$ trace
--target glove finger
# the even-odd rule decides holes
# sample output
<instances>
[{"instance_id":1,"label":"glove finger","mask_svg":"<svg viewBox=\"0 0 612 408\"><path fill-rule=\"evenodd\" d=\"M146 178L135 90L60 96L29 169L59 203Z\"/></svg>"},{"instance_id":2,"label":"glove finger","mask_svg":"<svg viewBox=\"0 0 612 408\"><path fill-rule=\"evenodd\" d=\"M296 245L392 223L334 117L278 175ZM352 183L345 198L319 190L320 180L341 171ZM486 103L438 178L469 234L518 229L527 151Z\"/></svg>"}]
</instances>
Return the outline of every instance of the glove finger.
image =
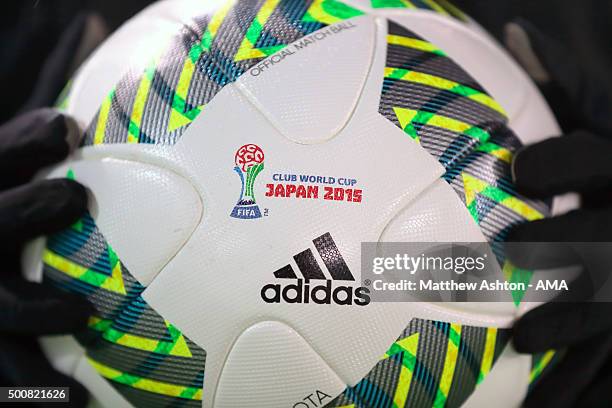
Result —
<instances>
[{"instance_id":1,"label":"glove finger","mask_svg":"<svg viewBox=\"0 0 612 408\"><path fill-rule=\"evenodd\" d=\"M611 105L612 99L596 74L588 72L571 57L571 53L562 44L543 33L529 22L523 19L517 19L505 27L505 41L508 48L513 55L536 82L552 108L562 127L566 132L580 127L592 129L603 134L609 134L612 130L612 118L609 114L607 107Z\"/></svg>"},{"instance_id":2,"label":"glove finger","mask_svg":"<svg viewBox=\"0 0 612 408\"><path fill-rule=\"evenodd\" d=\"M599 303L568 303L564 302L558 303L552 303L544 304L530 311L521 318L513 327L513 343L518 352L535 353L546 351L550 349L558 349L573 345L612 329L612 303L603 302Z\"/></svg>"},{"instance_id":3,"label":"glove finger","mask_svg":"<svg viewBox=\"0 0 612 408\"><path fill-rule=\"evenodd\" d=\"M583 405L578 403L581 395L595 379L606 360L601 357L612 354L612 337L607 334L593 338L571 348L557 366L549 373L541 378L535 386L529 393L523 404L526 408L554 407L559 408L569 408Z\"/></svg>"},{"instance_id":4,"label":"glove finger","mask_svg":"<svg viewBox=\"0 0 612 408\"><path fill-rule=\"evenodd\" d=\"M591 210L575 210L556 217L538 220L517 225L510 230L507 240L511 242L537 242L552 243L593 242L604 243L612 241L612 210L608 209L593 209ZM521 246L525 251L529 251L529 246Z\"/></svg>"},{"instance_id":5,"label":"glove finger","mask_svg":"<svg viewBox=\"0 0 612 408\"><path fill-rule=\"evenodd\" d=\"M62 160L76 147L80 138L80 131L74 120L51 109L40 109L17 117L0 127L0 189L5 189L9 187L21 184L28 180L38 171L44 167Z\"/></svg>"},{"instance_id":6,"label":"glove finger","mask_svg":"<svg viewBox=\"0 0 612 408\"><path fill-rule=\"evenodd\" d=\"M87 193L83 186L74 181L66 179L55 179L34 182L0 193L0 244L8 246L14 245L37 236L53 233L74 223L84 214L87 208Z\"/></svg>"},{"instance_id":7,"label":"glove finger","mask_svg":"<svg viewBox=\"0 0 612 408\"><path fill-rule=\"evenodd\" d=\"M509 261L514 265L522 269L535 270L543 270L579 264L580 259L570 246L562 242L532 242L530 239L522 242L516 242L516 235L511 232L508 238L511 242L504 242L504 252Z\"/></svg>"},{"instance_id":8,"label":"glove finger","mask_svg":"<svg viewBox=\"0 0 612 408\"><path fill-rule=\"evenodd\" d=\"M569 284L568 290L556 292L554 302L580 302L587 301L612 302L612 294L610 290L611 283L612 259L610 255L612 251L612 242L531 242L528 237L527 242L518 243L506 242L504 247L506 256L514 265L527 270L547 270L555 268L572 267L579 266L581 270L578 276L572 275L576 272L575 268L556 270L554 277ZM528 230L534 226L520 227ZM535 235L527 233L530 238ZM510 232L510 239L514 238Z\"/></svg>"},{"instance_id":9,"label":"glove finger","mask_svg":"<svg viewBox=\"0 0 612 408\"><path fill-rule=\"evenodd\" d=\"M86 300L76 295L60 291L52 287L31 282L12 280L0 287L0 332L13 334L28 335L48 335L74 333L84 329L94 309Z\"/></svg>"},{"instance_id":10,"label":"glove finger","mask_svg":"<svg viewBox=\"0 0 612 408\"><path fill-rule=\"evenodd\" d=\"M594 192L612 188L612 142L584 131L576 131L559 138L552 138L519 150L512 163L512 174L514 182L518 191L532 198L547 198L560 194L570 192Z\"/></svg>"},{"instance_id":11,"label":"glove finger","mask_svg":"<svg viewBox=\"0 0 612 408\"><path fill-rule=\"evenodd\" d=\"M0 380L3 386L69 387L69 403L61 406L76 407L86 407L89 398L88 393L84 386L72 378L55 370L48 361L41 349L36 339L13 336L2 336L0 340Z\"/></svg>"}]
</instances>

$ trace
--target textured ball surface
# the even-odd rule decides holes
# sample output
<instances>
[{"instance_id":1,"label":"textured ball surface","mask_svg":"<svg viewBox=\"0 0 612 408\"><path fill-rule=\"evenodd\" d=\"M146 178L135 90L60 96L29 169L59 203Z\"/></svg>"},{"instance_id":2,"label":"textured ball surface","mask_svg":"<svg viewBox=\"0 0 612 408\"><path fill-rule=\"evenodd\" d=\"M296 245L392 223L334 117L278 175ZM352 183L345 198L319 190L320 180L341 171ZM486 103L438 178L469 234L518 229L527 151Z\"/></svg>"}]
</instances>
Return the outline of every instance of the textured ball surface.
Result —
<instances>
[{"instance_id":1,"label":"textured ball surface","mask_svg":"<svg viewBox=\"0 0 612 408\"><path fill-rule=\"evenodd\" d=\"M555 134L559 129L540 95L523 73L475 23L444 1L284 0L209 2L180 0L161 2L142 12L113 35L78 72L62 106L87 127L82 148L74 158L54 169L51 176L71 176L92 190L91 212L71 228L49 238L43 254L43 276L50 284L86 297L97 308L86 331L75 339L48 340L45 346L54 362L86 384L100 403L107 406L306 407L383 407L478 406L490 398L516 406L528 385L531 361L507 349L508 329L520 311L511 304L372 303L360 278L360 246L362 242L490 242L495 249L511 225L547 216L548 205L520 197L513 189L508 168L513 152L523 144ZM517 271L500 256L500 276L515 280ZM287 297L289 284L299 296Z\"/></svg>"}]
</instances>

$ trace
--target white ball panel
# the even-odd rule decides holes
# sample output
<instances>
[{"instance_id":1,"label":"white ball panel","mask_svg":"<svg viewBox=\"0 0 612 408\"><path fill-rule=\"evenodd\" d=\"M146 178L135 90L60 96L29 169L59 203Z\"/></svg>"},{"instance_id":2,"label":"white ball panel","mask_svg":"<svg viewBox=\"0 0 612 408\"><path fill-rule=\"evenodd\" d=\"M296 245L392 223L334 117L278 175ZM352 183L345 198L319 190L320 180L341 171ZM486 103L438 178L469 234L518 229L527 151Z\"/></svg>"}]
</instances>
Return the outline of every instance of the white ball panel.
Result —
<instances>
[{"instance_id":1,"label":"white ball panel","mask_svg":"<svg viewBox=\"0 0 612 408\"><path fill-rule=\"evenodd\" d=\"M346 388L345 384L298 333L283 323L266 321L258 323L250 327L238 337L228 357L221 374L214 404L215 408L224 408L247 407L252 408L291 407L300 402L311 406L308 401L304 402L304 398L311 395L317 407L322 396L318 391L328 395L320 402L327 403Z\"/></svg>"},{"instance_id":2,"label":"white ball panel","mask_svg":"<svg viewBox=\"0 0 612 408\"><path fill-rule=\"evenodd\" d=\"M182 155L186 166L179 171L203 192L206 213L204 221L190 240L144 292L143 296L151 306L207 351L205 389L214 389L229 347L242 330L261 319L285 321L302 335L347 384L354 384L362 378L416 313L407 313L403 304L393 311L389 307L374 305L361 309L330 305L324 322L320 318L321 308L287 304L269 305L260 300L259 289L272 280L274 271L292 261L292 256L308 247L313 239L328 231L341 246L343 256L358 280L360 245L362 241L377 241L388 220L440 177L442 168L431 156L375 110L360 110L338 136L324 144L302 145L287 140L231 85L227 85L207 107L206 114L197 119L172 149L149 149L147 155ZM265 197L265 184L272 182L272 175L277 173L314 174L354 177L365 191L362 204L311 200L296 200ZM243 144L256 142L265 152L265 169L258 178L255 188L258 206L269 209L270 216L257 220L235 220L228 217L236 201L241 183L232 171L235 150ZM205 404L209 404L213 395L204 393ZM361 333L346 340L346 333ZM205 153L214 151L205 161L201 159ZM419 178L407 178L406 174L420 174Z\"/></svg>"},{"instance_id":3,"label":"white ball panel","mask_svg":"<svg viewBox=\"0 0 612 408\"><path fill-rule=\"evenodd\" d=\"M44 336L39 339L40 345L54 368L59 371L67 375L74 375L80 359L84 355L85 351L72 336Z\"/></svg>"},{"instance_id":4,"label":"white ball panel","mask_svg":"<svg viewBox=\"0 0 612 408\"><path fill-rule=\"evenodd\" d=\"M76 160L58 167L51 173L50 177L61 177L65 175L68 168L73 170L77 180L91 191L90 209L100 230L126 267L143 285L147 285L176 253L188 239L202 217L202 205L200 197L189 182L171 171L155 166L122 159L104 158L97 160Z\"/></svg>"},{"instance_id":5,"label":"white ball panel","mask_svg":"<svg viewBox=\"0 0 612 408\"><path fill-rule=\"evenodd\" d=\"M335 25L330 26L297 41L275 56L267 59L251 68L236 84L239 88L275 126L284 136L293 141L306 144L323 142L337 135L350 119L361 94L372 60L374 50L375 28L374 18L363 16ZM320 42L324 42L323 46L318 46Z\"/></svg>"},{"instance_id":6,"label":"white ball panel","mask_svg":"<svg viewBox=\"0 0 612 408\"><path fill-rule=\"evenodd\" d=\"M46 246L46 238L40 237L29 242L24 248L21 258L21 262L23 275L27 280L35 282L41 282L42 280L43 270L42 255Z\"/></svg>"},{"instance_id":7,"label":"white ball panel","mask_svg":"<svg viewBox=\"0 0 612 408\"><path fill-rule=\"evenodd\" d=\"M463 406L463 408L480 408L492 406L492 402L495 401L494 406L508 408L516 408L520 407L523 400L528 391L532 357L530 355L518 354L510 344L504 350L488 375L479 385Z\"/></svg>"},{"instance_id":8,"label":"white ball panel","mask_svg":"<svg viewBox=\"0 0 612 408\"><path fill-rule=\"evenodd\" d=\"M379 242L486 242L486 239L455 192L448 183L440 179L398 214L386 227Z\"/></svg>"},{"instance_id":9,"label":"white ball panel","mask_svg":"<svg viewBox=\"0 0 612 408\"><path fill-rule=\"evenodd\" d=\"M477 242L483 242L487 241L456 193L448 183L440 179L405 208L387 225L381 237L380 242ZM449 313L460 311L473 313L477 316L498 318L503 317L512 317L517 315L517 310L512 302L473 302L467 303L459 302L457 303L440 303L439 306L448 309ZM501 270L497 268L493 273L501 280L505 279Z\"/></svg>"}]
</instances>

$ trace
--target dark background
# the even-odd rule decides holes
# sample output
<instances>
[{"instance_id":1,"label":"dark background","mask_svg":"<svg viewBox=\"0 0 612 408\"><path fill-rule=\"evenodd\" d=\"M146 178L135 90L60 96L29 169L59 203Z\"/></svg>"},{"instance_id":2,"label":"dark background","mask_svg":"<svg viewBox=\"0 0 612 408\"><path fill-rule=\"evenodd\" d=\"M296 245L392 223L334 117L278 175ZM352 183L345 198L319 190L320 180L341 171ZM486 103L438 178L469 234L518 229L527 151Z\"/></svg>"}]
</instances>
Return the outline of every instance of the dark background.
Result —
<instances>
[{"instance_id":1,"label":"dark background","mask_svg":"<svg viewBox=\"0 0 612 408\"><path fill-rule=\"evenodd\" d=\"M503 27L507 22L517 18L522 18L528 20L544 33L566 46L569 52L567 56L568 60L573 60L586 67L588 72L595 74L601 80L606 82L601 85L612 91L612 81L609 76L612 71L612 1L604 0L546 0L542 1L534 0L452 0L452 2L481 24L498 39L503 39Z\"/></svg>"},{"instance_id":2,"label":"dark background","mask_svg":"<svg viewBox=\"0 0 612 408\"><path fill-rule=\"evenodd\" d=\"M11 0L3 2L0 29L0 85L4 96L0 101L0 123L13 116L27 99L38 76L43 62L48 57L61 34L77 14L92 10L103 16L111 30L149 4L150 0ZM498 38L502 39L504 23L519 17L529 20L544 32L566 45L569 49L568 60L578 61L605 81L602 86L612 90L612 81L609 74L612 70L612 0L454 0L455 4L478 21Z\"/></svg>"}]
</instances>

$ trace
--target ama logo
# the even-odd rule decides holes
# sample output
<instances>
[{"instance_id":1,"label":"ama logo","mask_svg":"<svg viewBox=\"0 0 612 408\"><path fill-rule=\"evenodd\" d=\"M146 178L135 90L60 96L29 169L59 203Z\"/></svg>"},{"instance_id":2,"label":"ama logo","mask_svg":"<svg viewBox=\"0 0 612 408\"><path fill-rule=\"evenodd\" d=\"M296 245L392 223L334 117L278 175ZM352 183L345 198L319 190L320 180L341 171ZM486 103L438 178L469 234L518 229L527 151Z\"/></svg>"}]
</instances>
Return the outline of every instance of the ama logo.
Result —
<instances>
[{"instance_id":1,"label":"ama logo","mask_svg":"<svg viewBox=\"0 0 612 408\"><path fill-rule=\"evenodd\" d=\"M341 282L350 283L356 281L339 251L330 233L326 233L312 241L331 278L326 277L311 249L307 249L293 256L295 262L302 276L298 277L294 271L293 267L289 264L279 269L273 273L276 279L281 280L283 283L272 283L264 285L261 289L261 298L267 303L304 303L350 305L367 306L370 302L369 289L365 287L356 287L352 285L337 285Z\"/></svg>"},{"instance_id":2,"label":"ama logo","mask_svg":"<svg viewBox=\"0 0 612 408\"><path fill-rule=\"evenodd\" d=\"M254 186L255 180L258 175L264 168L264 152L260 147L254 144L246 144L239 148L235 155L235 165L234 170L240 177L242 187L240 197L230 216L234 218L245 219L254 219L262 217L261 212L255 201L254 192Z\"/></svg>"}]
</instances>

